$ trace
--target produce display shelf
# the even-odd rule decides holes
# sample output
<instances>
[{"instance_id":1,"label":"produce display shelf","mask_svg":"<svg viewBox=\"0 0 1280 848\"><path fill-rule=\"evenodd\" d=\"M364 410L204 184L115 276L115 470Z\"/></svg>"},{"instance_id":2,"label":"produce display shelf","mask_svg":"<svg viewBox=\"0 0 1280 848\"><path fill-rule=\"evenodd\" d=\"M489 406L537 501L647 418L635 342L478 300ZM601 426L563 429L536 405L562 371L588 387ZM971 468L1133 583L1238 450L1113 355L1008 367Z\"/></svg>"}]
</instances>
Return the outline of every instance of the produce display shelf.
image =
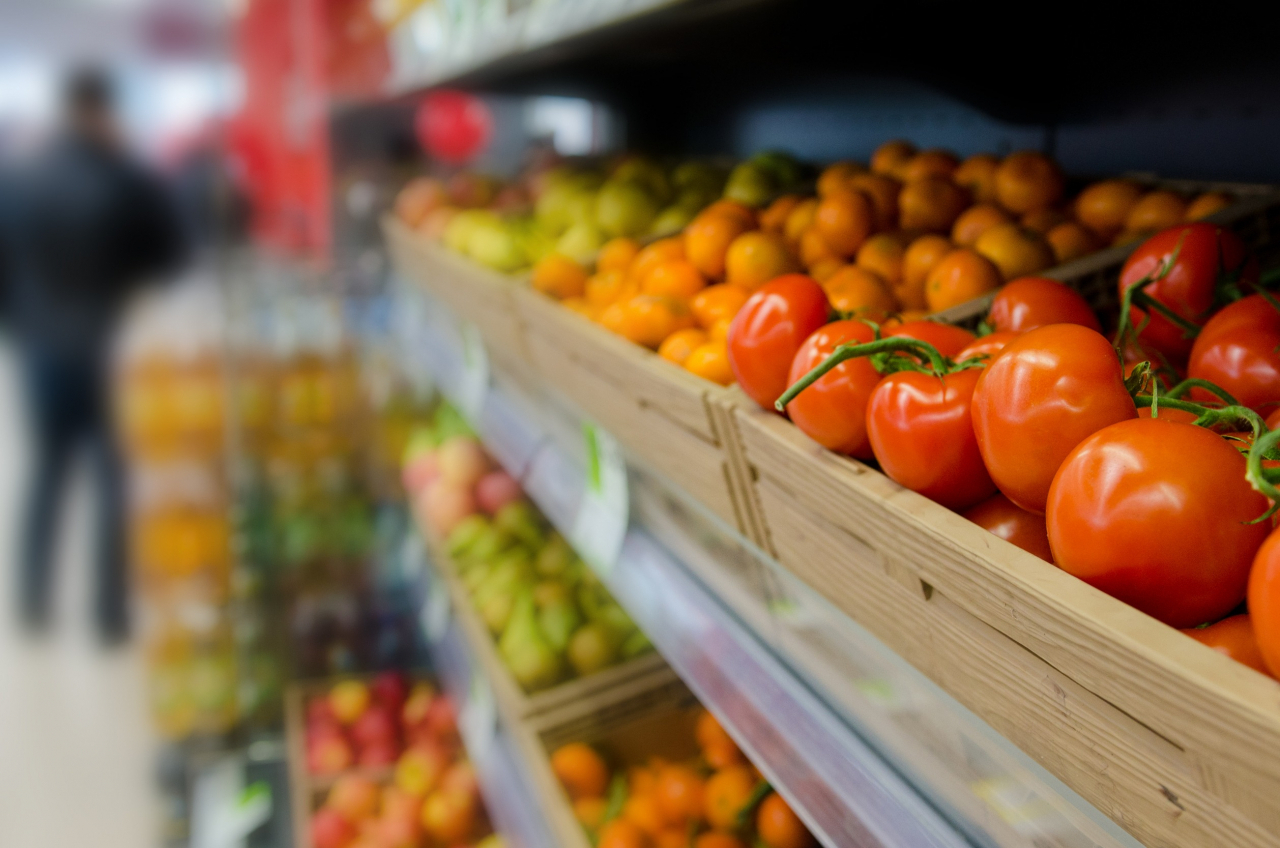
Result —
<instances>
[{"instance_id":1,"label":"produce display shelf","mask_svg":"<svg viewBox=\"0 0 1280 848\"><path fill-rule=\"evenodd\" d=\"M417 577L422 594L421 623L432 663L443 687L458 708L461 737L475 768L483 799L494 827L512 848L544 848L559 844L547 819L534 778L518 748L509 718L498 712L489 679L466 636L454 610L447 585L430 562L429 553L416 534L406 537L405 568Z\"/></svg>"},{"instance_id":2,"label":"produce display shelf","mask_svg":"<svg viewBox=\"0 0 1280 848\"><path fill-rule=\"evenodd\" d=\"M658 474L633 466L631 524L615 566L604 575L606 584L694 692L717 716L828 844L948 844L1078 846L1136 846L1129 836L802 584L712 514L675 492ZM516 390L497 375L480 412L492 404L523 406L532 414L516 417L481 416L480 436L488 444L537 444L535 456L524 468L523 485L551 522L569 534L583 506L585 477L580 423L564 401L503 398ZM464 382L460 376L432 370L442 362L461 359L437 353L417 360L446 389ZM413 337L421 354L446 343L424 344L421 332ZM902 821L913 822L911 833L884 831ZM420 289L411 286L405 297L424 297Z\"/></svg>"},{"instance_id":3,"label":"produce display shelf","mask_svg":"<svg viewBox=\"0 0 1280 848\"><path fill-rule=\"evenodd\" d=\"M670 460L685 454L674 440L652 438L653 426L627 438L646 407L663 407L660 399L631 403L638 380L590 380L603 362L653 357L509 282L506 289L543 386L616 434L633 457L701 503L768 553L768 557L889 647L1146 845L1216 846L1225 832L1235 845L1280 846L1280 686L1032 557L929 501L897 486L874 469L824 451L782 418L759 410L735 389L719 390L717 423L732 511L721 508L693 480L711 480L704 464ZM1273 193L1259 189L1253 198L1228 210L1246 241L1271 258L1280 211ZM732 575L714 586L718 596L759 593L766 576ZM1106 268L1093 269L1094 289L1111 291L1119 265L1113 256ZM678 386L679 370L654 361L653 381ZM538 347L573 350L554 367L539 361ZM454 299L467 289L460 277L451 281ZM612 408L636 410L610 418Z\"/></svg>"}]
</instances>

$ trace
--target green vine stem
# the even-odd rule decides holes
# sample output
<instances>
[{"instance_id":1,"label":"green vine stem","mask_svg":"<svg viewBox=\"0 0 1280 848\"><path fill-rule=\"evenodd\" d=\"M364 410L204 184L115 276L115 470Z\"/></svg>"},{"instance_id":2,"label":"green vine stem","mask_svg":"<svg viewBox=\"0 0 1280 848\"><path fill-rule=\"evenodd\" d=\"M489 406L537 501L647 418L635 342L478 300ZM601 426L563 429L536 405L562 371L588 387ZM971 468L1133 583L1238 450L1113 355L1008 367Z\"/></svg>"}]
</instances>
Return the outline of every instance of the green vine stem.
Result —
<instances>
[{"instance_id":1,"label":"green vine stem","mask_svg":"<svg viewBox=\"0 0 1280 848\"><path fill-rule=\"evenodd\" d=\"M789 387L777 401L774 407L781 412L799 394L831 370L849 359L869 357L877 371L882 374L905 370L919 370L941 377L952 372L985 365L986 356L974 357L958 363L944 356L930 343L904 336L893 336L859 344L843 344L838 346L820 363Z\"/></svg>"},{"instance_id":2,"label":"green vine stem","mask_svg":"<svg viewBox=\"0 0 1280 848\"><path fill-rule=\"evenodd\" d=\"M1136 344L1138 336L1150 321L1150 312L1155 311L1183 329L1191 338L1199 332L1199 326L1181 316L1145 292L1146 288L1165 277L1172 268L1182 250L1181 238L1175 248L1158 267L1122 292L1114 346L1122 352L1125 344L1131 341ZM1145 311L1141 322L1135 328L1131 319L1131 310L1135 307Z\"/></svg>"},{"instance_id":3,"label":"green vine stem","mask_svg":"<svg viewBox=\"0 0 1280 848\"><path fill-rule=\"evenodd\" d=\"M1192 388L1199 388L1216 396L1228 406L1238 406L1239 402L1224 389L1209 381L1199 378L1186 378L1165 393L1163 397L1176 399L1182 397Z\"/></svg>"},{"instance_id":4,"label":"green vine stem","mask_svg":"<svg viewBox=\"0 0 1280 848\"><path fill-rule=\"evenodd\" d=\"M1235 404L1223 407L1208 407L1201 404L1170 397L1166 395L1139 395L1133 398L1137 408L1168 408L1181 410L1198 416L1193 425L1209 428L1224 427L1236 430L1249 430L1256 441L1269 432L1260 414L1249 408Z\"/></svg>"},{"instance_id":5,"label":"green vine stem","mask_svg":"<svg viewBox=\"0 0 1280 848\"><path fill-rule=\"evenodd\" d=\"M1270 519L1280 507L1280 491L1275 484L1280 481L1280 468L1267 468L1263 466L1264 459L1280 445L1280 430L1265 433L1254 440L1246 459L1247 465L1246 478L1254 490L1271 499L1272 505L1264 514L1249 523L1258 523Z\"/></svg>"}]
</instances>

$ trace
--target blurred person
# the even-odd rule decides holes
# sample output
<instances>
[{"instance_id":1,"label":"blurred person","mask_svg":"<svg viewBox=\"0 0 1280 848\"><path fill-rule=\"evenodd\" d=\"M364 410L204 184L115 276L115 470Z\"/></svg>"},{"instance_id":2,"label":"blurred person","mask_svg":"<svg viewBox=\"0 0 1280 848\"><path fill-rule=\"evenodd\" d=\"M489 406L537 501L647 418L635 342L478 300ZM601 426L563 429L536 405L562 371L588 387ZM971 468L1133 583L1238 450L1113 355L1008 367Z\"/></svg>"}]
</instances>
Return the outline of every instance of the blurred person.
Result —
<instances>
[{"instance_id":1,"label":"blurred person","mask_svg":"<svg viewBox=\"0 0 1280 848\"><path fill-rule=\"evenodd\" d=\"M177 216L159 179L130 157L122 143L114 113L113 87L106 73L96 69L80 69L69 75L63 87L63 127L42 152L0 178L0 249L8 317L12 323L34 442L34 470L17 564L21 621L31 632L46 630L51 611L56 522L73 459L81 448L89 449L94 473L98 522L94 537L96 579L93 614L98 633L107 644L122 641L128 634L122 467L112 430L108 389L110 343L123 306L143 282L176 269L185 251Z\"/></svg>"}]
</instances>

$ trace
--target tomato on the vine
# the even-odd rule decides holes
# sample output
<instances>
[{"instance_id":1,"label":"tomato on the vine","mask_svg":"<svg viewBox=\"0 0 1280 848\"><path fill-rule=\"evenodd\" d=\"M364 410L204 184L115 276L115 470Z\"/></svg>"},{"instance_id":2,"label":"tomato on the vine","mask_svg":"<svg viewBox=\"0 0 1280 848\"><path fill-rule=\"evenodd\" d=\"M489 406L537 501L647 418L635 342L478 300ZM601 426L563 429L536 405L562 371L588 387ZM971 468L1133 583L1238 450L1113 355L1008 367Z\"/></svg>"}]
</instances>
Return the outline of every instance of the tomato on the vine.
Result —
<instances>
[{"instance_id":1,"label":"tomato on the vine","mask_svg":"<svg viewBox=\"0 0 1280 848\"><path fill-rule=\"evenodd\" d=\"M1254 558L1248 585L1248 605L1255 635L1261 652L1267 666L1273 676L1280 677L1280 530L1276 530L1267 537Z\"/></svg>"},{"instance_id":2,"label":"tomato on the vine","mask_svg":"<svg viewBox=\"0 0 1280 848\"><path fill-rule=\"evenodd\" d=\"M898 336L912 338L929 343L943 356L955 358L960 351L975 340L975 334L961 327L930 320L916 320L886 327L883 332L884 338Z\"/></svg>"},{"instance_id":3,"label":"tomato on the vine","mask_svg":"<svg viewBox=\"0 0 1280 848\"><path fill-rule=\"evenodd\" d=\"M803 432L828 449L863 459L871 459L872 453L866 426L866 408L870 395L882 377L867 358L854 358L841 363L814 383L789 403L786 410L792 421ZM868 324L859 320L841 320L821 327L804 341L791 363L788 385L793 384L829 356L838 345L871 342L875 333Z\"/></svg>"},{"instance_id":4,"label":"tomato on the vine","mask_svg":"<svg viewBox=\"0 0 1280 848\"><path fill-rule=\"evenodd\" d=\"M1047 530L1055 562L1065 571L1173 627L1186 628L1222 618L1244 599L1253 557L1269 532L1267 523L1249 523L1266 512L1269 501L1246 482L1246 461L1228 441L1205 428L1157 419L1121 421L1095 432L1070 451L1054 478L1047 502Z\"/></svg>"},{"instance_id":5,"label":"tomato on the vine","mask_svg":"<svg viewBox=\"0 0 1280 848\"><path fill-rule=\"evenodd\" d=\"M1267 415L1280 407L1280 310L1263 295L1252 295L1230 304L1217 313L1203 326L1191 350L1187 371L1189 377L1205 379L1225 389L1242 404ZM1192 389L1192 400L1210 400L1212 396L1200 389Z\"/></svg>"},{"instance_id":6,"label":"tomato on the vine","mask_svg":"<svg viewBox=\"0 0 1280 848\"><path fill-rule=\"evenodd\" d=\"M1235 276L1241 286L1257 282L1257 263L1249 259L1245 244L1233 232L1205 222L1194 222L1163 230L1145 241L1129 257L1122 269L1119 280L1120 295L1144 278L1158 277L1144 289L1147 294L1179 316L1192 324L1201 324L1209 317L1219 285L1226 277ZM1150 320L1137 336L1142 345L1163 355L1176 367L1185 362L1194 342L1187 330L1153 309L1146 313L1134 307L1129 319L1134 327L1140 326L1145 318ZM1159 273L1166 263L1171 263L1165 273Z\"/></svg>"},{"instance_id":7,"label":"tomato on the vine","mask_svg":"<svg viewBox=\"0 0 1280 848\"><path fill-rule=\"evenodd\" d=\"M1183 633L1241 663L1259 672L1273 676L1267 666L1259 645L1249 613L1231 616L1204 627L1182 630Z\"/></svg>"},{"instance_id":8,"label":"tomato on the vine","mask_svg":"<svg viewBox=\"0 0 1280 848\"><path fill-rule=\"evenodd\" d=\"M912 370L899 371L885 377L872 393L867 411L867 430L874 453L886 475L896 482L954 510L963 510L994 494L995 487L982 462L970 417L970 404L980 372L975 368L948 373L944 376Z\"/></svg>"},{"instance_id":9,"label":"tomato on the vine","mask_svg":"<svg viewBox=\"0 0 1280 848\"><path fill-rule=\"evenodd\" d=\"M997 494L961 513L964 517L995 535L1038 557L1049 562L1053 561L1047 534L1045 516L1023 510L1001 493Z\"/></svg>"},{"instance_id":10,"label":"tomato on the vine","mask_svg":"<svg viewBox=\"0 0 1280 848\"><path fill-rule=\"evenodd\" d=\"M1051 324L1070 323L1082 325L1100 333L1102 328L1095 314L1083 296L1064 283L1046 277L1028 276L1011 280L996 293L989 310L987 321L997 331L1024 332Z\"/></svg>"},{"instance_id":11,"label":"tomato on the vine","mask_svg":"<svg viewBox=\"0 0 1280 848\"><path fill-rule=\"evenodd\" d=\"M1110 424L1137 417L1137 410L1125 386L1121 364L1111 344L1097 332L1076 324L1055 324L1035 329L1010 342L982 373L973 399L973 426L983 458L994 482L1008 498L1023 509L1043 514L1051 483L1064 458L1085 438Z\"/></svg>"},{"instance_id":12,"label":"tomato on the vine","mask_svg":"<svg viewBox=\"0 0 1280 848\"><path fill-rule=\"evenodd\" d=\"M727 338L730 364L736 381L746 394L764 408L771 409L787 386L791 363L797 351L808 336L827 322L830 310L826 295L817 283L803 274L786 274L764 285L749 298L732 321Z\"/></svg>"},{"instance_id":13,"label":"tomato on the vine","mask_svg":"<svg viewBox=\"0 0 1280 848\"><path fill-rule=\"evenodd\" d=\"M980 336L958 352L954 358L959 361L980 356L987 356L987 364L1012 341L1020 336L1021 332L1007 331L995 331L984 336Z\"/></svg>"}]
</instances>

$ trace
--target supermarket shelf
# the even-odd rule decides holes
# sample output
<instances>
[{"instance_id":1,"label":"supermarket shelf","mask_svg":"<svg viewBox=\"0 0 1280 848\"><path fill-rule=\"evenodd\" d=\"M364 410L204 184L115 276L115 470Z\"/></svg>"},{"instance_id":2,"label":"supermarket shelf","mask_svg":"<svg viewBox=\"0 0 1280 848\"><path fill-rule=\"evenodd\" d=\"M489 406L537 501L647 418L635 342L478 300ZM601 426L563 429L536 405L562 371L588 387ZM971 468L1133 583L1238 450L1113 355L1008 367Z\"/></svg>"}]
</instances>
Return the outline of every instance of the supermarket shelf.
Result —
<instances>
[{"instance_id":1,"label":"supermarket shelf","mask_svg":"<svg viewBox=\"0 0 1280 848\"><path fill-rule=\"evenodd\" d=\"M715 517L630 458L630 526L616 558L603 573L606 583L694 692L709 706L828 844L943 844L1091 846L1136 846L1134 840L819 596ZM515 457L526 489L548 518L572 538L586 499L583 421L560 397L534 394L536 387L512 384L496 370L474 411L480 436L498 453ZM419 365L434 374L446 394L458 401L469 378L463 376L462 332L443 304L422 305L441 332L412 334ZM409 299L430 296L412 286ZM504 409L521 409L521 414L494 414Z\"/></svg>"},{"instance_id":2,"label":"supermarket shelf","mask_svg":"<svg viewBox=\"0 0 1280 848\"><path fill-rule=\"evenodd\" d=\"M558 844L545 817L528 767L519 754L510 728L497 713L493 692L478 660L472 653L452 608L448 588L430 563L426 548L416 534L409 533L405 539L404 566L410 574L416 575L422 588L421 624L434 667L445 690L458 708L459 722L464 744L475 767L483 798L495 829L502 834L511 848L545 848Z\"/></svg>"}]
</instances>

